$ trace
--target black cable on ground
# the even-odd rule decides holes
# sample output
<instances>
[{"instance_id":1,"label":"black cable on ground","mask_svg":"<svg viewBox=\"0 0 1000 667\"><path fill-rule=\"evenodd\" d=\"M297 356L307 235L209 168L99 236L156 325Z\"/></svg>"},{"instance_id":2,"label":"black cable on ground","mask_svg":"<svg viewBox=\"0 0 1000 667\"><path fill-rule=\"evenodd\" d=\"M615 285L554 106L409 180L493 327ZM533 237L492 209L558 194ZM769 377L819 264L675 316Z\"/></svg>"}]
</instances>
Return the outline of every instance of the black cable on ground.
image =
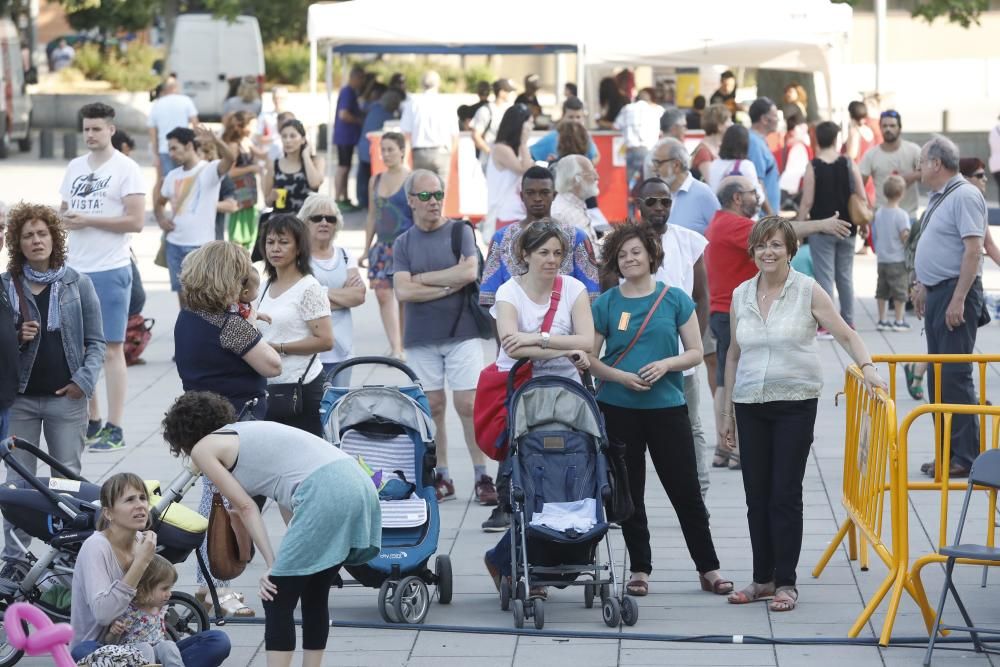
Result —
<instances>
[{"instance_id":1,"label":"black cable on ground","mask_svg":"<svg viewBox=\"0 0 1000 667\"><path fill-rule=\"evenodd\" d=\"M626 633L609 631L541 630L483 626L463 626L432 624L394 624L331 620L330 626L334 628L377 630L407 630L429 632L486 635L547 637L555 639L592 639L689 643L766 645L786 645L809 646L814 645L879 646L877 637L794 637L788 638L747 635L677 635L653 633ZM905 636L890 638L889 647L926 648L928 638L919 636ZM224 625L264 625L264 618L228 618ZM972 644L971 638L966 635L958 636L939 637L935 644ZM302 624L297 618L296 624Z\"/></svg>"}]
</instances>

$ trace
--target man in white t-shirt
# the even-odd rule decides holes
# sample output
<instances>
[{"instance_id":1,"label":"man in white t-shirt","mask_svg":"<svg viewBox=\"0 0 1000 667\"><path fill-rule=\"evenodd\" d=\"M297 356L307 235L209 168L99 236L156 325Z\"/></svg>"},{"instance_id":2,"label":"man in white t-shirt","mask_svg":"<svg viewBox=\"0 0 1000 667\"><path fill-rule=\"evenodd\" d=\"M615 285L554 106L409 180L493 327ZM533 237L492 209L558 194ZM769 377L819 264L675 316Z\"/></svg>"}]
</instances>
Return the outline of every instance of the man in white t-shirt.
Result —
<instances>
[{"instance_id":1,"label":"man in white t-shirt","mask_svg":"<svg viewBox=\"0 0 1000 667\"><path fill-rule=\"evenodd\" d=\"M188 128L198 123L198 113L192 98L180 93L178 80L172 76L165 81L160 96L153 102L147 122L150 137L151 149L157 169L157 181L161 182L165 175L178 166L171 158L167 149L167 134L176 127Z\"/></svg>"},{"instance_id":2,"label":"man in white t-shirt","mask_svg":"<svg viewBox=\"0 0 1000 667\"><path fill-rule=\"evenodd\" d=\"M171 159L179 165L165 176L160 192L154 198L154 213L158 223L166 234L166 257L172 291L177 293L180 306L184 306L180 280L181 267L184 257L206 243L215 239L215 221L222 177L231 169L235 160L234 153L212 131L202 125L193 130L182 127L175 128L166 135ZM220 159L210 162L201 160L198 150L199 145L215 144ZM167 215L164 206L169 202L171 206L171 215Z\"/></svg>"},{"instance_id":3,"label":"man in white t-shirt","mask_svg":"<svg viewBox=\"0 0 1000 667\"><path fill-rule=\"evenodd\" d=\"M100 427L99 406L96 396L91 401L91 420L88 426L88 443L92 451L116 451L125 447L121 426L127 386L126 366L123 348L132 281L129 234L142 231L145 208L145 189L139 165L112 147L111 138L115 131L113 108L103 103L90 103L80 109L85 144L90 152L69 162L60 190L62 219L68 234L68 250L67 265L91 277L101 305L104 335L107 342L104 365L108 403L108 420Z\"/></svg>"},{"instance_id":4,"label":"man in white t-shirt","mask_svg":"<svg viewBox=\"0 0 1000 667\"><path fill-rule=\"evenodd\" d=\"M664 260L654 276L655 280L683 289L695 302L698 320L703 339L708 329L709 299L707 272L704 261L704 251L709 242L699 233L676 224L667 224L672 205L672 196L670 187L664 180L654 177L645 180L638 188L638 205L644 223L652 226L660 234L664 253ZM695 445L698 473L703 499L707 494L709 483L709 470L710 454L699 412L700 396L700 382L696 367L684 372L685 396Z\"/></svg>"}]
</instances>

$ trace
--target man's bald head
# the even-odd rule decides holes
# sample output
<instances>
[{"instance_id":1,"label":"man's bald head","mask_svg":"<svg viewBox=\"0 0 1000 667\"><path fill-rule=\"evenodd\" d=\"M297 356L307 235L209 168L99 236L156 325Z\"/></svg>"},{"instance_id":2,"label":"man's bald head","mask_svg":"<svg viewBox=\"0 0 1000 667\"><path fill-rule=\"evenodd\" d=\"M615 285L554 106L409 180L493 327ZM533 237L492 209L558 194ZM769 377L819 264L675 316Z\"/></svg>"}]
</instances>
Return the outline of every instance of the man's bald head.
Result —
<instances>
[{"instance_id":1,"label":"man's bald head","mask_svg":"<svg viewBox=\"0 0 1000 667\"><path fill-rule=\"evenodd\" d=\"M756 186L752 180L744 176L727 176L722 180L717 191L717 196L723 208L744 217L751 218L758 212L758 200Z\"/></svg>"}]
</instances>

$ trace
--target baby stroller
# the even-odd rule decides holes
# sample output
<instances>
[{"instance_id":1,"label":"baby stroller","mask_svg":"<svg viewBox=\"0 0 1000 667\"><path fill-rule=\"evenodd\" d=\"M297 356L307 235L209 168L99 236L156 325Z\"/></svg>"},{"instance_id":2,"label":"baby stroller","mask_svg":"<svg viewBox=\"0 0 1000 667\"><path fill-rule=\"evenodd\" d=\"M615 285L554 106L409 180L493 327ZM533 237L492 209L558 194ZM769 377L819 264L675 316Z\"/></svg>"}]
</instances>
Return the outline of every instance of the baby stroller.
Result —
<instances>
[{"instance_id":1,"label":"baby stroller","mask_svg":"<svg viewBox=\"0 0 1000 667\"><path fill-rule=\"evenodd\" d=\"M24 653L8 644L2 620L3 611L14 602L30 602L44 611L55 622L69 622L73 571L78 553L84 541L95 531L99 509L100 486L88 482L70 471L43 451L23 440L13 437L0 442L0 459L23 479L0 485L0 513L17 528L46 544L47 550L38 557L21 545L22 559L8 563L0 583L0 667L7 667L18 662ZM182 562L202 543L208 522L196 512L174 502L182 496L197 476L189 471L184 471L161 498L159 483L147 481L153 527L157 534L157 551L173 563ZM167 606L167 629L174 641L208 629L209 618L194 596L174 590ZM33 476L11 455L14 448L31 454L50 467L54 477L49 478Z\"/></svg>"},{"instance_id":2,"label":"baby stroller","mask_svg":"<svg viewBox=\"0 0 1000 667\"><path fill-rule=\"evenodd\" d=\"M437 554L433 573L426 564L437 549L440 525L433 473L435 464L434 425L427 400L413 371L401 362L385 357L359 357L340 364L329 376L336 377L341 371L356 365L383 365L392 367L407 375L412 384L398 387L379 385L350 388L326 386L320 412L326 439L354 457L368 469L379 491L382 516L381 552L365 565L345 567L349 574L362 586L379 589L378 606L382 618L389 623L423 623L429 610L430 596L427 585L435 585L439 604L450 604L452 597L452 567L448 554Z\"/></svg>"},{"instance_id":3,"label":"baby stroller","mask_svg":"<svg viewBox=\"0 0 1000 667\"><path fill-rule=\"evenodd\" d=\"M614 628L622 621L631 626L638 621L638 605L632 597L625 597L616 576L603 503L611 495L606 454L608 444L602 416L593 396L578 382L558 376L533 377L515 391L512 385L517 369L528 360L521 360L510 370L508 384L508 431L511 471L511 499L512 578L501 580L501 607L505 610L512 605L515 627L522 628L526 618L532 618L536 629L544 628L544 600L528 595L534 586L584 586L584 606L592 608L595 596L600 595L604 622ZM598 548L603 540L608 560L602 564Z\"/></svg>"}]
</instances>

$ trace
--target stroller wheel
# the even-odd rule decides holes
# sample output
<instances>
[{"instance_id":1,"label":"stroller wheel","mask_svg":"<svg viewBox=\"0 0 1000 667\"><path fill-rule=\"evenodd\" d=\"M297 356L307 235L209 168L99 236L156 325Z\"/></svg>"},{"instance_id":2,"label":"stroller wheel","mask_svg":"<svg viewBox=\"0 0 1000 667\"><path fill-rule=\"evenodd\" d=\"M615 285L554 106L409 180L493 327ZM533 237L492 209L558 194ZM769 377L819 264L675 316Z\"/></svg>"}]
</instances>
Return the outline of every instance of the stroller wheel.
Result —
<instances>
[{"instance_id":1,"label":"stroller wheel","mask_svg":"<svg viewBox=\"0 0 1000 667\"><path fill-rule=\"evenodd\" d=\"M399 582L387 579L383 583L380 588L378 599L378 607L381 616L386 623L397 623L400 622L393 606L393 599L395 596L396 589Z\"/></svg>"},{"instance_id":2,"label":"stroller wheel","mask_svg":"<svg viewBox=\"0 0 1000 667\"><path fill-rule=\"evenodd\" d=\"M503 577L500 586L500 608L504 611L508 611L510 608L512 594L511 591L511 585L508 577Z\"/></svg>"},{"instance_id":3,"label":"stroller wheel","mask_svg":"<svg viewBox=\"0 0 1000 667\"><path fill-rule=\"evenodd\" d=\"M544 626L544 601L541 599L535 599L533 602L533 613L534 625L537 630L542 630Z\"/></svg>"},{"instance_id":4,"label":"stroller wheel","mask_svg":"<svg viewBox=\"0 0 1000 667\"><path fill-rule=\"evenodd\" d=\"M621 620L621 608L618 598L610 597L602 604L603 619L606 625L613 628L618 626Z\"/></svg>"},{"instance_id":5,"label":"stroller wheel","mask_svg":"<svg viewBox=\"0 0 1000 667\"><path fill-rule=\"evenodd\" d=\"M18 662L23 656L23 651L17 649L8 643L6 630L3 621L3 612L0 612L0 667L8 667ZM4 609L6 608L6 603L3 603Z\"/></svg>"},{"instance_id":6,"label":"stroller wheel","mask_svg":"<svg viewBox=\"0 0 1000 667\"><path fill-rule=\"evenodd\" d=\"M621 604L621 618L626 626L633 626L637 623L639 614L639 608L635 598L627 595Z\"/></svg>"},{"instance_id":7,"label":"stroller wheel","mask_svg":"<svg viewBox=\"0 0 1000 667\"><path fill-rule=\"evenodd\" d=\"M515 628L520 629L524 627L525 616L524 603L522 599L515 599L512 603L512 609Z\"/></svg>"},{"instance_id":8,"label":"stroller wheel","mask_svg":"<svg viewBox=\"0 0 1000 667\"><path fill-rule=\"evenodd\" d=\"M439 604L451 604L453 591L452 584L453 582L451 561L449 556L445 554L441 554L436 557L435 562L436 588Z\"/></svg>"},{"instance_id":9,"label":"stroller wheel","mask_svg":"<svg viewBox=\"0 0 1000 667\"><path fill-rule=\"evenodd\" d=\"M583 587L584 589L584 602L585 608L590 609L593 607L594 601L596 596L595 591L596 586L593 584L588 584Z\"/></svg>"},{"instance_id":10,"label":"stroller wheel","mask_svg":"<svg viewBox=\"0 0 1000 667\"><path fill-rule=\"evenodd\" d=\"M194 596L180 591L173 591L168 601L164 621L171 640L175 642L182 640L209 629L210 625L207 613L204 608Z\"/></svg>"},{"instance_id":11,"label":"stroller wheel","mask_svg":"<svg viewBox=\"0 0 1000 667\"><path fill-rule=\"evenodd\" d=\"M403 579L398 586L393 603L395 613L401 623L414 624L422 623L426 617L429 608L430 596L426 585L419 577L410 576Z\"/></svg>"}]
</instances>

